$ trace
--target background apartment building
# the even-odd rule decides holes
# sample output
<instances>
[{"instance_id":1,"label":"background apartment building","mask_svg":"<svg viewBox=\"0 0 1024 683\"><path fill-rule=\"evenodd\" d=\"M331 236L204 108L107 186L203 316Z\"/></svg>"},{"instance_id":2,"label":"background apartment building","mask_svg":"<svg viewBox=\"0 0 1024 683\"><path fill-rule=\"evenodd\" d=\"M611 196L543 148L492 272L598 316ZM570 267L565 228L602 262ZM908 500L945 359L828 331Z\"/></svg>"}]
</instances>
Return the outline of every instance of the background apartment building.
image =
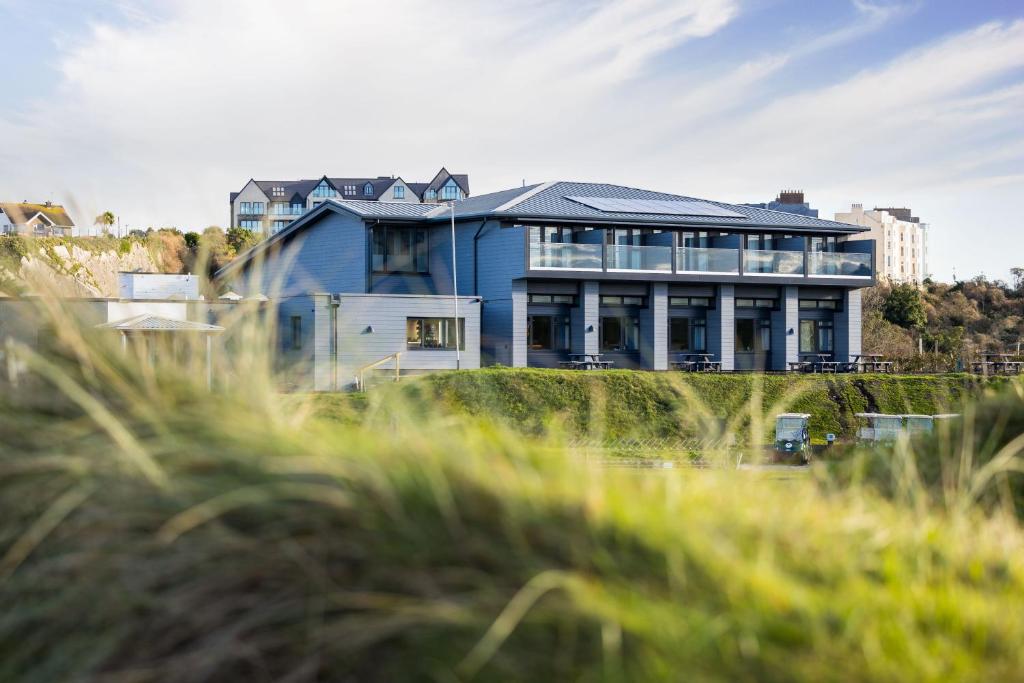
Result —
<instances>
[{"instance_id":1,"label":"background apartment building","mask_svg":"<svg viewBox=\"0 0 1024 683\"><path fill-rule=\"evenodd\" d=\"M370 178L333 178L325 176L317 179L282 181L258 181L251 178L240 191L230 193L230 226L250 229L265 235L274 235L300 216L329 199L415 203L434 203L465 199L469 194L468 174L451 174L443 167L431 181L422 183L404 181L401 177L381 176Z\"/></svg>"},{"instance_id":2,"label":"background apartment building","mask_svg":"<svg viewBox=\"0 0 1024 683\"><path fill-rule=\"evenodd\" d=\"M876 245L875 260L875 271L878 277L896 283L911 283L920 286L928 275L928 225L920 221L909 208L881 208L865 211L862 204L852 204L850 212L839 212L835 214L835 221L866 227L870 230L866 237L875 240Z\"/></svg>"}]
</instances>

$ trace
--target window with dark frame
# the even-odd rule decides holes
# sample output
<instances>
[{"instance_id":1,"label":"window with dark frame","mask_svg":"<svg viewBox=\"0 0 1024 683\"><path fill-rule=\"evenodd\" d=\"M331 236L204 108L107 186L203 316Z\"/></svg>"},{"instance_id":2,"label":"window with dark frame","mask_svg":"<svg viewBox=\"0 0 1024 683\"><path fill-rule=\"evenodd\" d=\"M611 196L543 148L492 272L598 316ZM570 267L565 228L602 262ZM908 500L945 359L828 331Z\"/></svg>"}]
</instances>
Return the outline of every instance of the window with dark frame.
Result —
<instances>
[{"instance_id":1,"label":"window with dark frame","mask_svg":"<svg viewBox=\"0 0 1024 683\"><path fill-rule=\"evenodd\" d=\"M674 317L669 320L669 351L684 352L706 352L706 320L702 318L696 318Z\"/></svg>"},{"instance_id":2,"label":"window with dark frame","mask_svg":"<svg viewBox=\"0 0 1024 683\"><path fill-rule=\"evenodd\" d=\"M527 319L527 340L528 348L532 350L567 350L570 345L570 319L566 316L540 315L530 315Z\"/></svg>"},{"instance_id":3,"label":"window with dark frame","mask_svg":"<svg viewBox=\"0 0 1024 683\"><path fill-rule=\"evenodd\" d=\"M456 332L454 318L415 318L409 317L407 321L407 350L456 350ZM465 335L465 318L459 318L458 339L460 350L465 350L466 346Z\"/></svg>"},{"instance_id":4,"label":"window with dark frame","mask_svg":"<svg viewBox=\"0 0 1024 683\"><path fill-rule=\"evenodd\" d=\"M710 297L692 297L670 296L669 299L669 306L674 307L710 307Z\"/></svg>"},{"instance_id":5,"label":"window with dark frame","mask_svg":"<svg viewBox=\"0 0 1024 683\"><path fill-rule=\"evenodd\" d=\"M840 310L840 302L837 300L824 300L802 299L799 302L799 308L803 310L810 310L815 309L836 311Z\"/></svg>"},{"instance_id":6,"label":"window with dark frame","mask_svg":"<svg viewBox=\"0 0 1024 683\"><path fill-rule=\"evenodd\" d=\"M639 351L639 319L631 316L602 316L600 320L600 339L602 352L629 351Z\"/></svg>"},{"instance_id":7,"label":"window with dark frame","mask_svg":"<svg viewBox=\"0 0 1024 683\"><path fill-rule=\"evenodd\" d=\"M766 320L744 319L736 319L735 324L735 351L743 353L766 353L771 351L771 332L770 321Z\"/></svg>"},{"instance_id":8,"label":"window with dark frame","mask_svg":"<svg viewBox=\"0 0 1024 683\"><path fill-rule=\"evenodd\" d=\"M577 296L569 294L528 294L528 303L535 304L558 304L575 305Z\"/></svg>"},{"instance_id":9,"label":"window with dark frame","mask_svg":"<svg viewBox=\"0 0 1024 683\"><path fill-rule=\"evenodd\" d=\"M737 298L735 301L735 308L758 308L775 309L777 304L777 299L759 298Z\"/></svg>"},{"instance_id":10,"label":"window with dark frame","mask_svg":"<svg viewBox=\"0 0 1024 683\"><path fill-rule=\"evenodd\" d=\"M427 230L420 228L403 228L384 226L377 226L372 229L371 268L375 273L428 273L428 243Z\"/></svg>"},{"instance_id":11,"label":"window with dark frame","mask_svg":"<svg viewBox=\"0 0 1024 683\"><path fill-rule=\"evenodd\" d=\"M300 350L302 347L302 320L301 316L290 316L291 338L291 348L294 350Z\"/></svg>"},{"instance_id":12,"label":"window with dark frame","mask_svg":"<svg viewBox=\"0 0 1024 683\"><path fill-rule=\"evenodd\" d=\"M645 306L646 297L641 296L600 295L600 305L605 306Z\"/></svg>"},{"instance_id":13,"label":"window with dark frame","mask_svg":"<svg viewBox=\"0 0 1024 683\"><path fill-rule=\"evenodd\" d=\"M799 339L799 353L832 353L834 349L834 326L833 321L801 320L799 326L800 330Z\"/></svg>"}]
</instances>

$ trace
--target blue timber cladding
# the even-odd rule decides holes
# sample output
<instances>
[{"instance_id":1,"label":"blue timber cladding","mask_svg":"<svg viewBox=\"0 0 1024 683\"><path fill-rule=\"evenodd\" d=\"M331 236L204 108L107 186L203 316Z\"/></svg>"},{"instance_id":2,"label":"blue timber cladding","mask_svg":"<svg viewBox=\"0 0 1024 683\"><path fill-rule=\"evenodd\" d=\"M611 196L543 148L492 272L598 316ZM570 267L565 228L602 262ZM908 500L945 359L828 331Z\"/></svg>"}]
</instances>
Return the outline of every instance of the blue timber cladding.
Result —
<instances>
[{"instance_id":1,"label":"blue timber cladding","mask_svg":"<svg viewBox=\"0 0 1024 683\"><path fill-rule=\"evenodd\" d=\"M265 255L258 256L246 265L246 293L262 293L273 299L314 291L325 292L365 292L367 265L367 231L363 220L355 215L337 212L329 212L290 239L276 242L267 248Z\"/></svg>"},{"instance_id":2,"label":"blue timber cladding","mask_svg":"<svg viewBox=\"0 0 1024 683\"><path fill-rule=\"evenodd\" d=\"M707 314L707 332L708 352L714 355L715 359L720 362L722 370L733 370L735 355L735 298L733 285L719 285L716 296L715 305Z\"/></svg>"},{"instance_id":3,"label":"blue timber cladding","mask_svg":"<svg viewBox=\"0 0 1024 683\"><path fill-rule=\"evenodd\" d=\"M460 234L459 240L460 254L460 291L470 293L475 285L475 293L483 299L482 323L484 332L481 341L484 362L512 365L513 317L512 282L524 275L523 247L524 241L524 228L503 227L496 221L488 221L485 226L478 222L470 223ZM474 273L472 257L474 235L478 260ZM467 256L463 259L462 250L468 250Z\"/></svg>"},{"instance_id":4,"label":"blue timber cladding","mask_svg":"<svg viewBox=\"0 0 1024 683\"><path fill-rule=\"evenodd\" d=\"M862 353L862 292L858 289L849 289L844 292L842 311L835 313L835 360L842 362L852 362L852 357Z\"/></svg>"}]
</instances>

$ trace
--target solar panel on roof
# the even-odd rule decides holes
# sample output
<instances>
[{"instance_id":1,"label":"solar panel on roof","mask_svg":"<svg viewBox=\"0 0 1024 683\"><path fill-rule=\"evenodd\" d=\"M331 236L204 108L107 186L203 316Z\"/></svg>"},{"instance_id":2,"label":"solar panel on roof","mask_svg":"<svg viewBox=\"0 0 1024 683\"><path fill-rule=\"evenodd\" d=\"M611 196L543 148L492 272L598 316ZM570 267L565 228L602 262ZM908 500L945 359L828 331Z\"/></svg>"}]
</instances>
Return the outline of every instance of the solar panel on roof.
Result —
<instances>
[{"instance_id":1,"label":"solar panel on roof","mask_svg":"<svg viewBox=\"0 0 1024 683\"><path fill-rule=\"evenodd\" d=\"M568 196L564 198L603 212L616 213L657 214L669 215L747 218L745 214L720 207L711 203L695 200L659 200L572 196Z\"/></svg>"}]
</instances>

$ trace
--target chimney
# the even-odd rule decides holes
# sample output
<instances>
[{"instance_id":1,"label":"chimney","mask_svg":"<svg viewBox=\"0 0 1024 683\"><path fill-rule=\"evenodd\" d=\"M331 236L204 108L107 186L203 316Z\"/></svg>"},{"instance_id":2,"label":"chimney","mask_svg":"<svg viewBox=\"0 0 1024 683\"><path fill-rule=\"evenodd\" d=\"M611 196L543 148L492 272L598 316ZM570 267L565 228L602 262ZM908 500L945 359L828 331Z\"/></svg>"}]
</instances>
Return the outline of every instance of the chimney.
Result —
<instances>
[{"instance_id":1,"label":"chimney","mask_svg":"<svg viewBox=\"0 0 1024 683\"><path fill-rule=\"evenodd\" d=\"M776 201L781 204L803 204L805 203L803 190L784 190L779 193Z\"/></svg>"}]
</instances>

